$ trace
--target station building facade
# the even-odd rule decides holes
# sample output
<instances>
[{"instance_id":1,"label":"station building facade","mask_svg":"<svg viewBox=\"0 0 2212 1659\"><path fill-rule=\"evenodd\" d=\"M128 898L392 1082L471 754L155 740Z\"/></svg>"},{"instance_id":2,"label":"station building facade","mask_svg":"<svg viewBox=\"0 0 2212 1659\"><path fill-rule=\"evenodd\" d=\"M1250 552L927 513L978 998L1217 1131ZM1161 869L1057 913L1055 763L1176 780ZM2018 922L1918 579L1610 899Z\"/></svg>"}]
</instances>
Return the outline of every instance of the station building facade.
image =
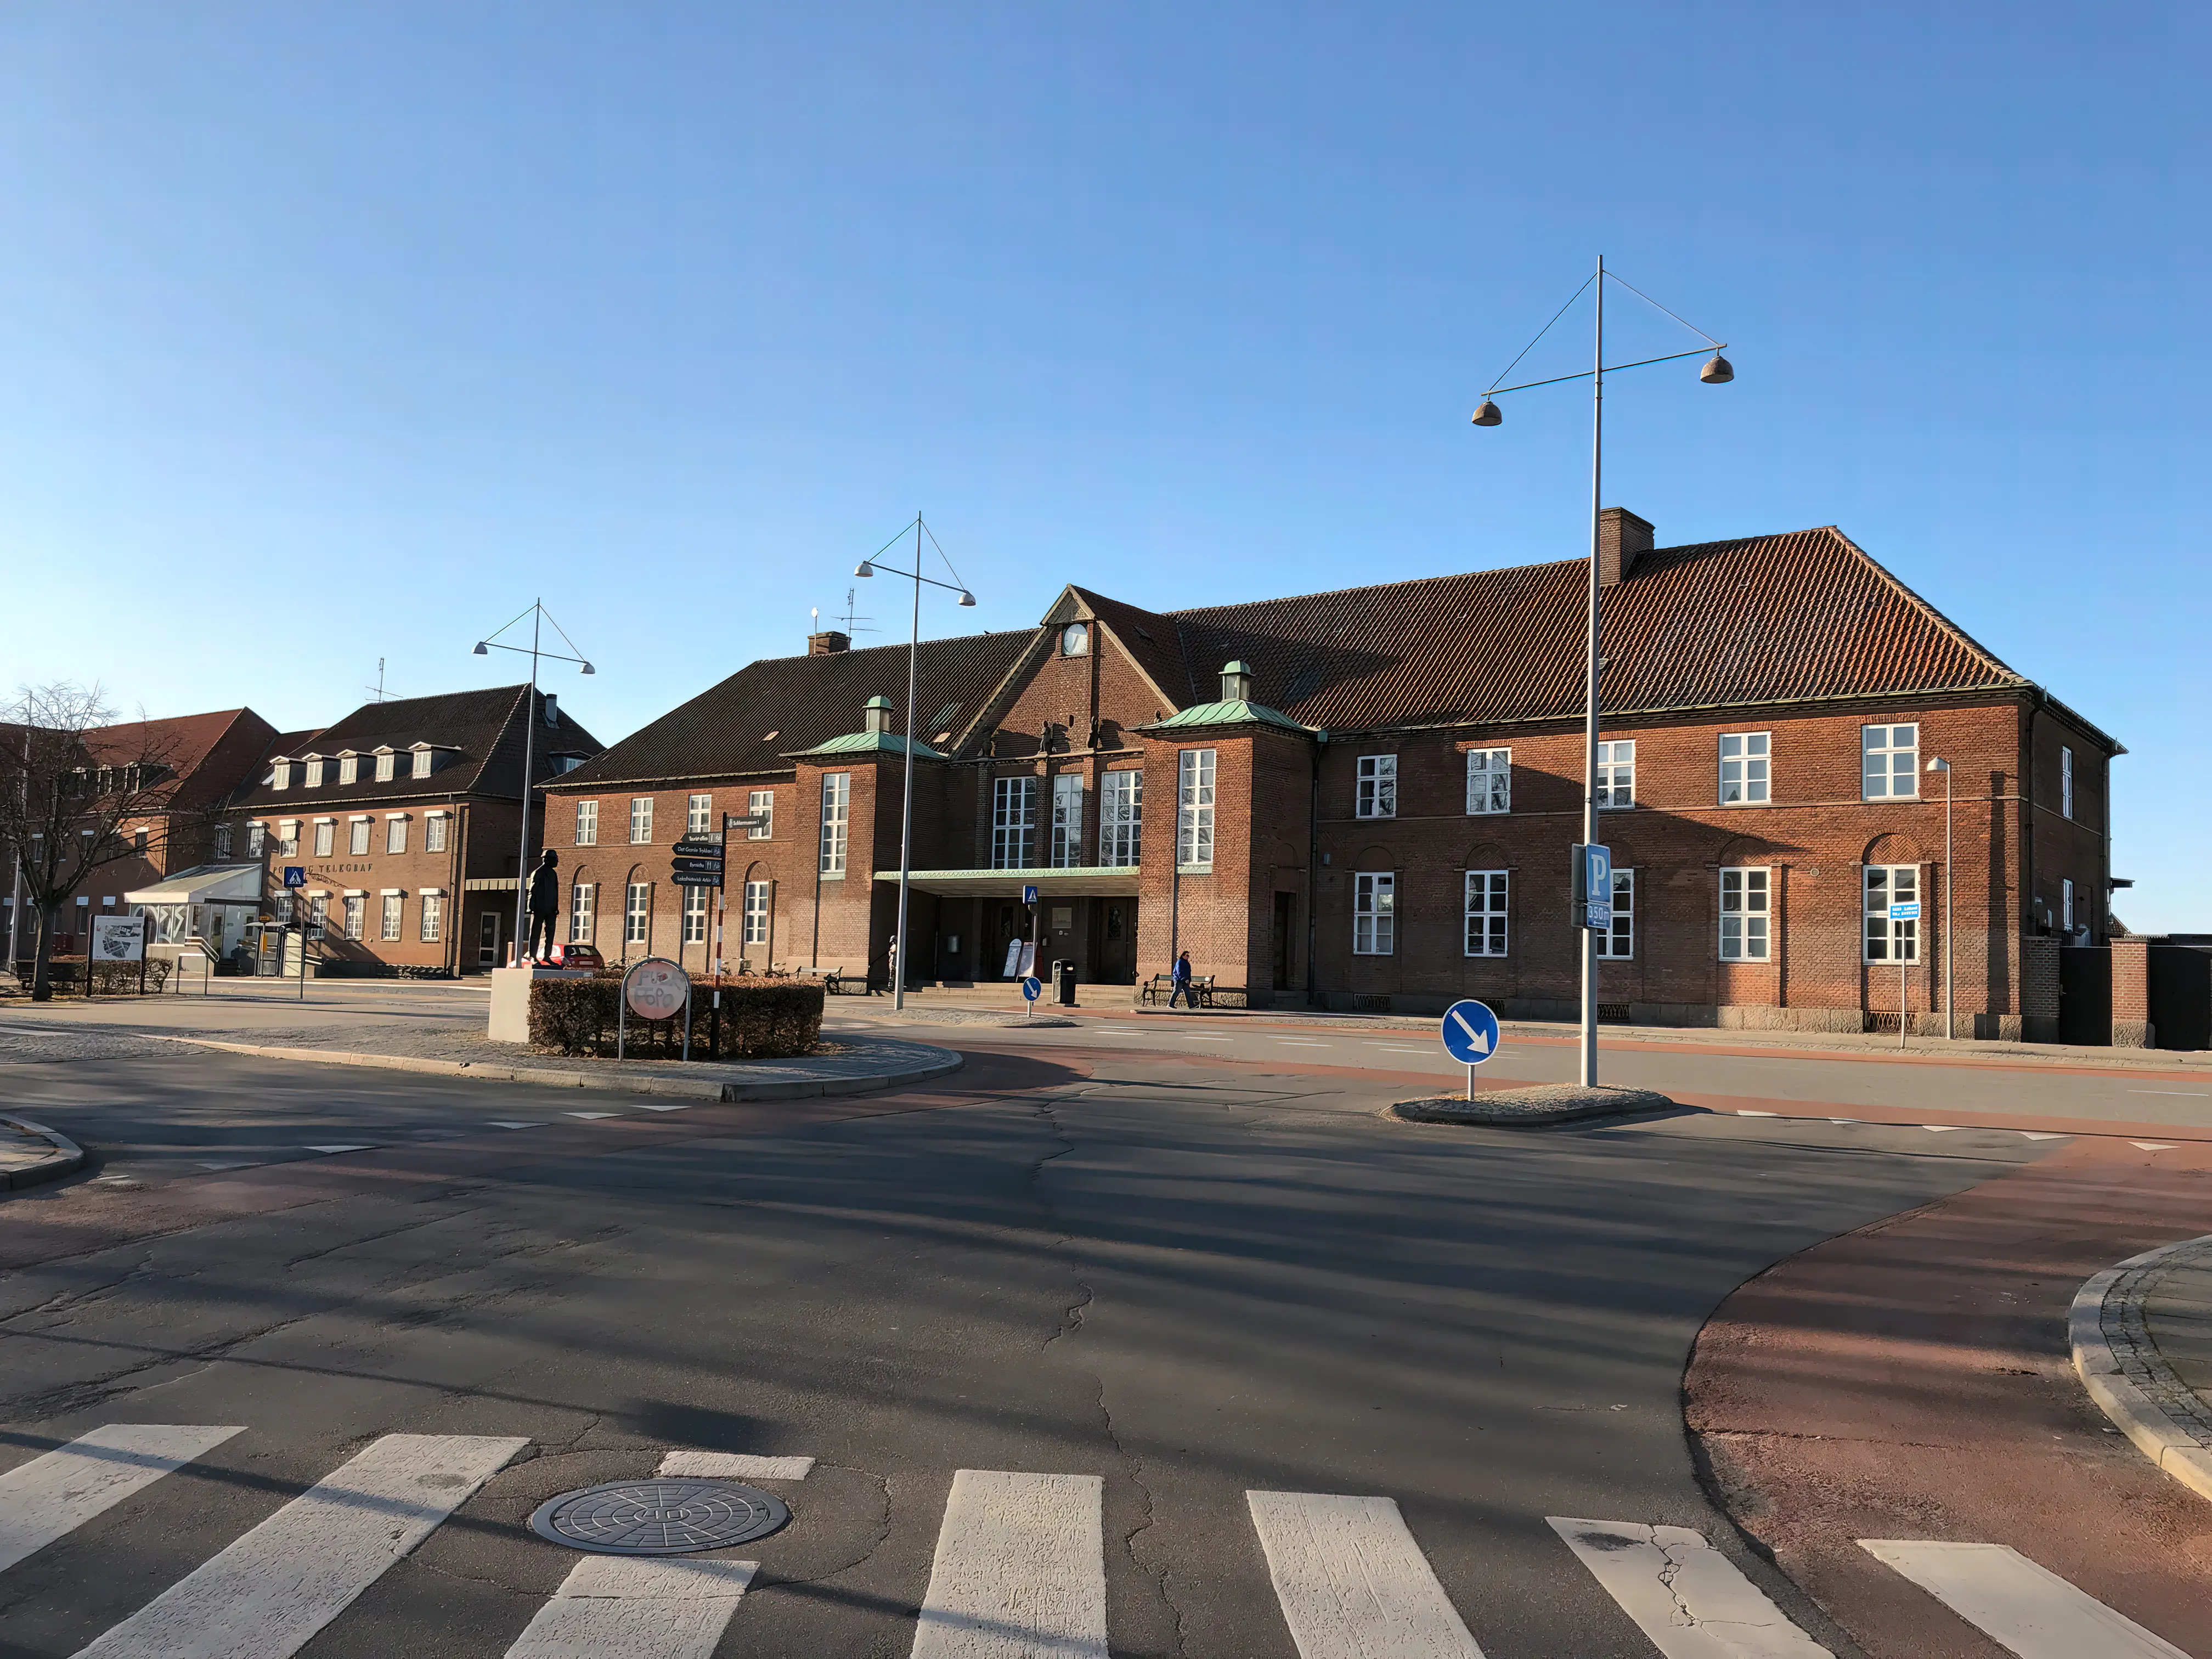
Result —
<instances>
[{"instance_id":1,"label":"station building facade","mask_svg":"<svg viewBox=\"0 0 2212 1659\"><path fill-rule=\"evenodd\" d=\"M1024 939L1092 984L1127 984L1167 969L1178 951L1251 1002L1425 1012L1476 995L1511 1018L1566 1017L1576 1005L1578 944L1569 921L1569 848L1580 837L1584 559L1161 613L1068 586L1033 629L924 642L918 660L909 977L957 984L1006 977ZM1929 1026L1942 1004L1947 916L1960 1036L2055 1036L2059 948L2103 943L2109 927L2108 764L2122 746L1972 639L1833 527L1662 549L1644 520L1614 508L1603 514L1602 836L1613 852L1615 925L1602 944L1601 1006L1618 1017L1670 1023L1832 1030ZM562 933L615 958L665 954L703 969L714 951L757 968L833 967L888 981L905 770L906 651L823 634L804 656L756 662L545 787L545 835L568 872ZM720 896L672 884L672 846L737 817ZM1897 900L1922 904L1917 923L1887 919Z\"/></svg>"}]
</instances>

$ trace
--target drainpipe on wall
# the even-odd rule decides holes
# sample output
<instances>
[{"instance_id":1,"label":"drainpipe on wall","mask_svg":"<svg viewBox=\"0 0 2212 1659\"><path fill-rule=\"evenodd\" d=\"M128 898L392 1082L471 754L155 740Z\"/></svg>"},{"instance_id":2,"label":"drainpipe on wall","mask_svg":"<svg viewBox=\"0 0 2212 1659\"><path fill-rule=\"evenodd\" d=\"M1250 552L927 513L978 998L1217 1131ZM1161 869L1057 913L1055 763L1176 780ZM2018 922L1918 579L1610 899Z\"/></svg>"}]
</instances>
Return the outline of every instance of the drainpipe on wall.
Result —
<instances>
[{"instance_id":1,"label":"drainpipe on wall","mask_svg":"<svg viewBox=\"0 0 2212 1659\"><path fill-rule=\"evenodd\" d=\"M450 816L448 829L449 877L447 922L447 966L449 977L459 981L458 955L461 932L464 893L460 876L461 817L459 799L449 795L447 805Z\"/></svg>"},{"instance_id":2,"label":"drainpipe on wall","mask_svg":"<svg viewBox=\"0 0 2212 1659\"><path fill-rule=\"evenodd\" d=\"M1318 826L1319 793L1322 753L1329 737L1326 729L1316 732L1312 763L1310 804L1309 847L1307 858L1308 944L1307 1000L1309 1006L1319 1006L1316 955L1317 942L1317 871L1319 866Z\"/></svg>"}]
</instances>

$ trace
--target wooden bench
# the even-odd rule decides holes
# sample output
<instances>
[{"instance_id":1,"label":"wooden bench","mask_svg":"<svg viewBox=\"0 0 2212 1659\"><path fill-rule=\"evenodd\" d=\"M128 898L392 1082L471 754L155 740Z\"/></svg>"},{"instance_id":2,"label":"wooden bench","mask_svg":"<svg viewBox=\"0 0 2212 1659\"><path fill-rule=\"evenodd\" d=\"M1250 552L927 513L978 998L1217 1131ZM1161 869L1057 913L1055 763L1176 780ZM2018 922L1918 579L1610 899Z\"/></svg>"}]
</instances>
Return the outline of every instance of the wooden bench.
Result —
<instances>
[{"instance_id":1,"label":"wooden bench","mask_svg":"<svg viewBox=\"0 0 2212 1659\"><path fill-rule=\"evenodd\" d=\"M1217 988L1215 975L1194 975L1190 981L1190 994L1199 1006L1244 1006L1245 993L1243 988ZM1171 975L1154 975L1140 988L1139 1001L1145 1003L1168 1003L1173 995L1175 981ZM1224 1000L1217 1005L1217 996Z\"/></svg>"},{"instance_id":2,"label":"wooden bench","mask_svg":"<svg viewBox=\"0 0 2212 1659\"><path fill-rule=\"evenodd\" d=\"M873 994L873 987L865 974L856 979L848 974L842 965L816 966L799 966L793 971L795 977L819 979L823 981L826 995L847 994L865 995Z\"/></svg>"}]
</instances>

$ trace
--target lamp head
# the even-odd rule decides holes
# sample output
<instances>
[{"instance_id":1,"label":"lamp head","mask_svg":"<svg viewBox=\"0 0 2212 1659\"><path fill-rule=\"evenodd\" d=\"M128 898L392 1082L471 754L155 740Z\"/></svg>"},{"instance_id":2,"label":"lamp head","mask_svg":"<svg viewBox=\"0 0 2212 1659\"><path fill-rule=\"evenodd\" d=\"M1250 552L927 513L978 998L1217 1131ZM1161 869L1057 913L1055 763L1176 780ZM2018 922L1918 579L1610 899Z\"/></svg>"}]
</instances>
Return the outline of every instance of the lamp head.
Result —
<instances>
[{"instance_id":1,"label":"lamp head","mask_svg":"<svg viewBox=\"0 0 2212 1659\"><path fill-rule=\"evenodd\" d=\"M595 668L590 662L586 661L580 665L580 673L587 676L595 674Z\"/></svg>"},{"instance_id":2,"label":"lamp head","mask_svg":"<svg viewBox=\"0 0 2212 1659\"><path fill-rule=\"evenodd\" d=\"M963 607L974 607L976 602L972 593L963 589L960 592L957 601L958 605Z\"/></svg>"},{"instance_id":3,"label":"lamp head","mask_svg":"<svg viewBox=\"0 0 2212 1659\"><path fill-rule=\"evenodd\" d=\"M1930 757L1926 763L1924 769L1929 772L1948 772L1951 769L1948 762L1940 757Z\"/></svg>"},{"instance_id":4,"label":"lamp head","mask_svg":"<svg viewBox=\"0 0 2212 1659\"><path fill-rule=\"evenodd\" d=\"M488 655L488 647L485 642L478 641L473 648L472 654L482 656Z\"/></svg>"},{"instance_id":5,"label":"lamp head","mask_svg":"<svg viewBox=\"0 0 2212 1659\"><path fill-rule=\"evenodd\" d=\"M1734 380L1734 370L1727 359L1717 352L1700 368L1699 377L1702 382L1708 384L1727 384Z\"/></svg>"},{"instance_id":6,"label":"lamp head","mask_svg":"<svg viewBox=\"0 0 2212 1659\"><path fill-rule=\"evenodd\" d=\"M872 578L875 574L871 562L864 560L855 568L854 572L854 576L860 578Z\"/></svg>"},{"instance_id":7,"label":"lamp head","mask_svg":"<svg viewBox=\"0 0 2212 1659\"><path fill-rule=\"evenodd\" d=\"M1486 397L1472 417L1472 423L1480 427L1494 427L1502 423L1502 413L1493 401Z\"/></svg>"}]
</instances>

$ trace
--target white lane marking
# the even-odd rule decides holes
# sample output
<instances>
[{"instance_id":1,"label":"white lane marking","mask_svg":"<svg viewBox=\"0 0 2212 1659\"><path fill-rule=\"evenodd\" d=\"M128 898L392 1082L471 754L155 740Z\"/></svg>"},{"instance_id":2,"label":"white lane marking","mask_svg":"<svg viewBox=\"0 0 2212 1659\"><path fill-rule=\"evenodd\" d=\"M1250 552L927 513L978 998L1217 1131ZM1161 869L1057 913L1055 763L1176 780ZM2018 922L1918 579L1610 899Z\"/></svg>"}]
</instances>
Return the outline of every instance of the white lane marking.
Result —
<instances>
[{"instance_id":1,"label":"white lane marking","mask_svg":"<svg viewBox=\"0 0 2212 1659\"><path fill-rule=\"evenodd\" d=\"M1424 1048L1420 1048L1401 1045L1372 1044L1366 1045L1385 1052L1425 1054L1433 1052Z\"/></svg>"},{"instance_id":2,"label":"white lane marking","mask_svg":"<svg viewBox=\"0 0 2212 1659\"><path fill-rule=\"evenodd\" d=\"M511 1130L518 1130L538 1127L544 1127L544 1121L491 1121L489 1127Z\"/></svg>"},{"instance_id":3,"label":"white lane marking","mask_svg":"<svg viewBox=\"0 0 2212 1659\"><path fill-rule=\"evenodd\" d=\"M1752 1109L1737 1109L1736 1115L1741 1116L1773 1118L1780 1115L1775 1112Z\"/></svg>"},{"instance_id":4,"label":"white lane marking","mask_svg":"<svg viewBox=\"0 0 2212 1659\"><path fill-rule=\"evenodd\" d=\"M1861 1121L1841 1117L1832 1117L1827 1120L1832 1124L1844 1125L1856 1124Z\"/></svg>"},{"instance_id":5,"label":"white lane marking","mask_svg":"<svg viewBox=\"0 0 2212 1659\"><path fill-rule=\"evenodd\" d=\"M2078 1659L2094 1653L2101 1659L2188 1659L2184 1652L2007 1546L1982 1543L1861 1539L1857 1542L1877 1559L1917 1584L2021 1659Z\"/></svg>"},{"instance_id":6,"label":"white lane marking","mask_svg":"<svg viewBox=\"0 0 2212 1659\"><path fill-rule=\"evenodd\" d=\"M759 1565L748 1560L594 1556L580 1560L507 1651L506 1659L710 1659Z\"/></svg>"},{"instance_id":7,"label":"white lane marking","mask_svg":"<svg viewBox=\"0 0 2212 1659\"><path fill-rule=\"evenodd\" d=\"M1181 1040L1206 1042L1227 1042L1231 1040L1230 1036L1219 1035L1199 1034L1181 1034Z\"/></svg>"},{"instance_id":8,"label":"white lane marking","mask_svg":"<svg viewBox=\"0 0 2212 1659\"><path fill-rule=\"evenodd\" d=\"M216 1172L244 1169L257 1166L253 1161L212 1162L199 1162L199 1167L206 1170Z\"/></svg>"},{"instance_id":9,"label":"white lane marking","mask_svg":"<svg viewBox=\"0 0 2212 1659\"><path fill-rule=\"evenodd\" d=\"M2032 1141L2038 1141L2056 1139L2069 1138L2063 1132L2033 1132L2021 1131L2017 1133Z\"/></svg>"},{"instance_id":10,"label":"white lane marking","mask_svg":"<svg viewBox=\"0 0 2212 1659\"><path fill-rule=\"evenodd\" d=\"M1831 1651L1808 1638L1699 1532L1681 1528L1547 1516L1548 1523L1666 1659L1832 1659Z\"/></svg>"},{"instance_id":11,"label":"white lane marking","mask_svg":"<svg viewBox=\"0 0 2212 1659\"><path fill-rule=\"evenodd\" d=\"M2212 1095L2194 1091L2182 1091L2145 1090L2129 1090L2130 1094L2170 1097L2173 1097L2212 1098Z\"/></svg>"},{"instance_id":12,"label":"white lane marking","mask_svg":"<svg viewBox=\"0 0 2212 1659\"><path fill-rule=\"evenodd\" d=\"M348 1153L366 1150L376 1149L376 1144L373 1143L359 1144L335 1144L308 1146L306 1150L320 1154L330 1155Z\"/></svg>"},{"instance_id":13,"label":"white lane marking","mask_svg":"<svg viewBox=\"0 0 2212 1659\"><path fill-rule=\"evenodd\" d=\"M1481 1659L1481 1650L1452 1606L1391 1498L1252 1491L1245 1494L1277 1596L1301 1659Z\"/></svg>"},{"instance_id":14,"label":"white lane marking","mask_svg":"<svg viewBox=\"0 0 2212 1659\"><path fill-rule=\"evenodd\" d=\"M963 1470L955 1472L911 1655L920 1659L1108 1659L1103 1533L1103 1480L1096 1476Z\"/></svg>"},{"instance_id":15,"label":"white lane marking","mask_svg":"<svg viewBox=\"0 0 2212 1659\"><path fill-rule=\"evenodd\" d=\"M2148 1152L2173 1149L2176 1144L2139 1141L2132 1141L2130 1144L2138 1149Z\"/></svg>"},{"instance_id":16,"label":"white lane marking","mask_svg":"<svg viewBox=\"0 0 2212 1659\"><path fill-rule=\"evenodd\" d=\"M803 1480L817 1462L811 1456L775 1456L678 1449L665 1454L656 1473L662 1478L690 1477L705 1479Z\"/></svg>"},{"instance_id":17,"label":"white lane marking","mask_svg":"<svg viewBox=\"0 0 2212 1659\"><path fill-rule=\"evenodd\" d=\"M1958 1126L1926 1124L1919 1127L1930 1133L1945 1133L1961 1132L1969 1126Z\"/></svg>"},{"instance_id":18,"label":"white lane marking","mask_svg":"<svg viewBox=\"0 0 2212 1659\"><path fill-rule=\"evenodd\" d=\"M640 1109L657 1112L667 1112L684 1110L702 1103L689 1100L669 1103L655 1103L641 1101L636 1103Z\"/></svg>"},{"instance_id":19,"label":"white lane marking","mask_svg":"<svg viewBox=\"0 0 2212 1659\"><path fill-rule=\"evenodd\" d=\"M574 1118L584 1120L598 1120L616 1117L617 1114L609 1112L592 1111L570 1111L564 1114Z\"/></svg>"},{"instance_id":20,"label":"white lane marking","mask_svg":"<svg viewBox=\"0 0 2212 1659\"><path fill-rule=\"evenodd\" d=\"M240 1426L124 1423L104 1425L0 1475L0 1571L7 1569L177 1468L197 1458L244 1430Z\"/></svg>"},{"instance_id":21,"label":"white lane marking","mask_svg":"<svg viewBox=\"0 0 2212 1659\"><path fill-rule=\"evenodd\" d=\"M406 1555L529 1442L522 1437L386 1435L80 1651L77 1659L289 1659L394 1564Z\"/></svg>"}]
</instances>

